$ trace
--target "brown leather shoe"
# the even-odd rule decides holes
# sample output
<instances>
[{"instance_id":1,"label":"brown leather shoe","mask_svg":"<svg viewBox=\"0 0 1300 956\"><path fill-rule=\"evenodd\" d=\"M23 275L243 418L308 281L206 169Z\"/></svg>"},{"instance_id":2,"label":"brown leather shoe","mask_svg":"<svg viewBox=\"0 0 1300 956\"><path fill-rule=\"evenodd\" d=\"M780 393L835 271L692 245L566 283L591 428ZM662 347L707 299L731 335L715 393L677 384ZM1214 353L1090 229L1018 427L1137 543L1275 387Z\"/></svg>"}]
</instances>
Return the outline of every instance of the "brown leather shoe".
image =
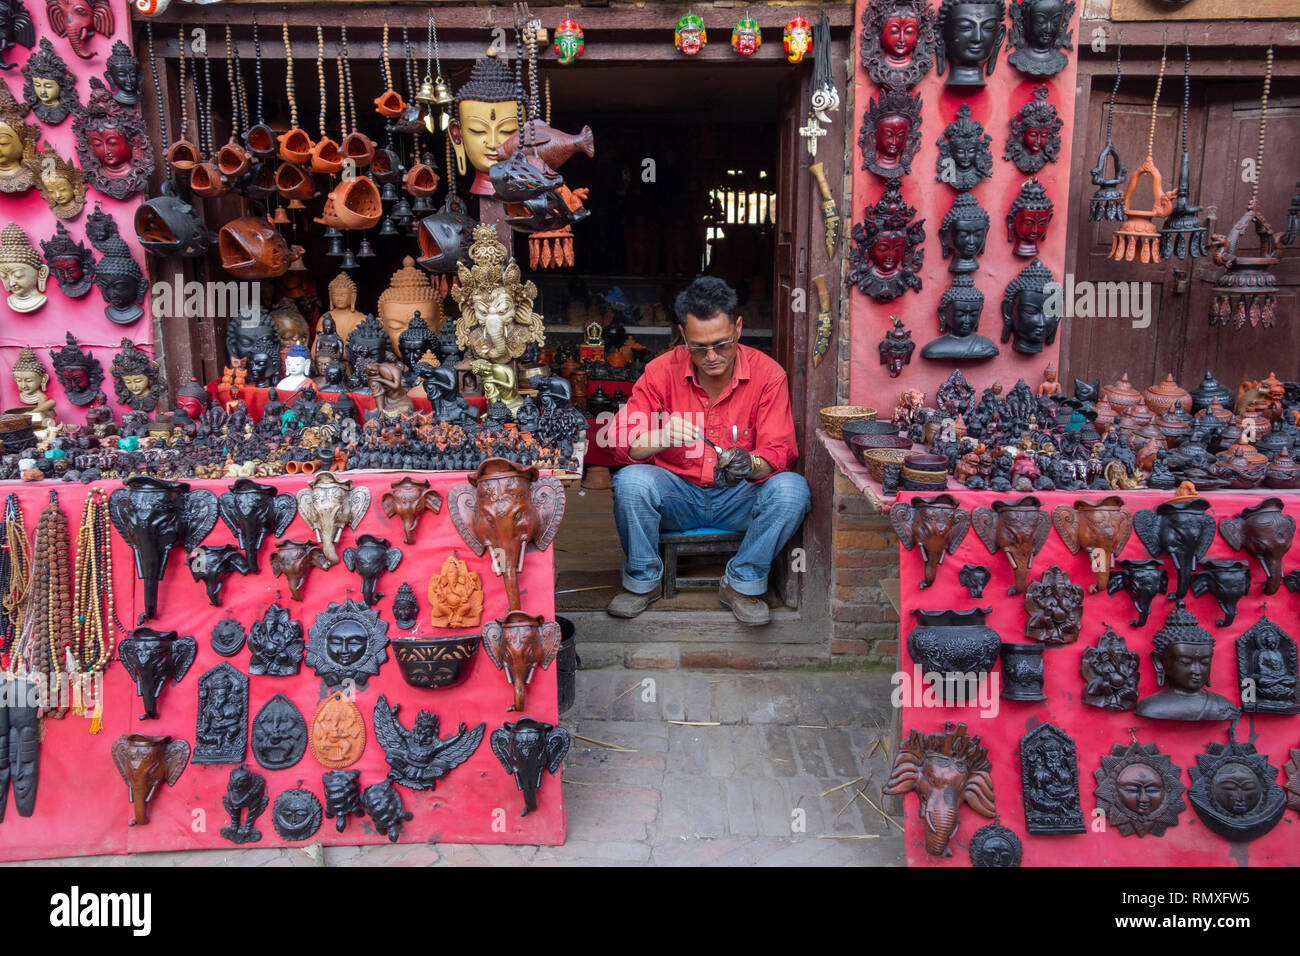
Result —
<instances>
[{"instance_id":1,"label":"brown leather shoe","mask_svg":"<svg viewBox=\"0 0 1300 956\"><path fill-rule=\"evenodd\" d=\"M761 626L770 623L770 610L763 598L740 594L732 589L727 583L723 583L719 591L719 599L723 606L729 608L739 622L748 626Z\"/></svg>"},{"instance_id":2,"label":"brown leather shoe","mask_svg":"<svg viewBox=\"0 0 1300 956\"><path fill-rule=\"evenodd\" d=\"M625 589L613 598L607 607L607 613L613 616L621 618L634 618L646 610L648 606L663 597L661 584L652 591L642 594L629 591Z\"/></svg>"}]
</instances>

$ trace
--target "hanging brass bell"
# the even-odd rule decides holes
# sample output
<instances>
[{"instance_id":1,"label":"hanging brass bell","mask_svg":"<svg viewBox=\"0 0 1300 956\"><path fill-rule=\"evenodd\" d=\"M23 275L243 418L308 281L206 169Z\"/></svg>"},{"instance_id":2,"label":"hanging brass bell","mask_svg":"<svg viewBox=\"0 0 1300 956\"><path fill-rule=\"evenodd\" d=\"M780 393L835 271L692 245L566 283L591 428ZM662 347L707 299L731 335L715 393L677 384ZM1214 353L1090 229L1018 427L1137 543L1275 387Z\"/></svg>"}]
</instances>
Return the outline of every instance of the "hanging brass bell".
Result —
<instances>
[{"instance_id":1,"label":"hanging brass bell","mask_svg":"<svg viewBox=\"0 0 1300 956\"><path fill-rule=\"evenodd\" d=\"M427 105L432 104L437 102L437 95L431 78L426 74L414 98L416 103Z\"/></svg>"},{"instance_id":2,"label":"hanging brass bell","mask_svg":"<svg viewBox=\"0 0 1300 956\"><path fill-rule=\"evenodd\" d=\"M325 254L327 257L336 258L341 257L345 254L342 242L342 233L330 239L329 245Z\"/></svg>"},{"instance_id":3,"label":"hanging brass bell","mask_svg":"<svg viewBox=\"0 0 1300 956\"><path fill-rule=\"evenodd\" d=\"M379 232L379 236L390 237L395 236L399 234L390 218L385 218L382 223Z\"/></svg>"},{"instance_id":4,"label":"hanging brass bell","mask_svg":"<svg viewBox=\"0 0 1300 956\"><path fill-rule=\"evenodd\" d=\"M447 107L453 102L454 98L447 83L440 74L436 79L434 86L434 98L433 102L440 107Z\"/></svg>"}]
</instances>

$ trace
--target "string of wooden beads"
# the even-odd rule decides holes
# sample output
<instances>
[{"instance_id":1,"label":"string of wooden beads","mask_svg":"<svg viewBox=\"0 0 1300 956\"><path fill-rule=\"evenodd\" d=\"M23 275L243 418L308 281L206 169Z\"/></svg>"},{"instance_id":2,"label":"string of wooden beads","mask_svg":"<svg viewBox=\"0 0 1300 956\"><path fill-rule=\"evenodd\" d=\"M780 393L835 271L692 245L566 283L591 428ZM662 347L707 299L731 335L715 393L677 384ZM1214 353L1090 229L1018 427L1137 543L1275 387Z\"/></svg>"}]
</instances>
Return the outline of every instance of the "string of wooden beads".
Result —
<instances>
[{"instance_id":1,"label":"string of wooden beads","mask_svg":"<svg viewBox=\"0 0 1300 956\"><path fill-rule=\"evenodd\" d=\"M252 20L252 30L255 53L255 73L257 116L258 124L264 124L263 105L263 91L262 56L258 24L255 14Z\"/></svg>"},{"instance_id":2,"label":"string of wooden beads","mask_svg":"<svg viewBox=\"0 0 1300 956\"><path fill-rule=\"evenodd\" d=\"M287 19L282 24L282 33L286 56L286 85L290 110L290 128L298 128L298 117L296 107L296 99L294 89L292 49L290 40Z\"/></svg>"},{"instance_id":3,"label":"string of wooden beads","mask_svg":"<svg viewBox=\"0 0 1300 956\"><path fill-rule=\"evenodd\" d=\"M113 582L111 547L112 538L107 497L101 488L93 488L85 500L77 544L74 585L74 604L75 616L72 645L72 654L77 670L73 687L73 710L80 716L90 711L92 718L91 733L97 733L102 725L102 683L99 678L112 656L114 645L112 624L125 633L125 628L117 615Z\"/></svg>"},{"instance_id":4,"label":"string of wooden beads","mask_svg":"<svg viewBox=\"0 0 1300 956\"><path fill-rule=\"evenodd\" d=\"M168 126L162 91L159 79L159 73L155 53L154 36L152 26L153 21L149 18L146 22L147 42L150 68L153 85L156 95L161 137L161 141L165 149L171 142L168 131Z\"/></svg>"},{"instance_id":5,"label":"string of wooden beads","mask_svg":"<svg viewBox=\"0 0 1300 956\"><path fill-rule=\"evenodd\" d=\"M1251 202L1254 203L1257 199L1259 184L1262 178L1264 166L1264 153L1267 118L1268 102L1270 91L1274 57L1274 47L1270 45L1266 53L1266 62L1264 86L1261 98L1261 110L1254 182L1252 188Z\"/></svg>"},{"instance_id":6,"label":"string of wooden beads","mask_svg":"<svg viewBox=\"0 0 1300 956\"><path fill-rule=\"evenodd\" d=\"M201 144L202 153L206 156L211 157L215 147L212 124L213 104L213 86L211 72L209 52L205 37L203 42L204 92L204 116L200 125L202 134L207 140Z\"/></svg>"},{"instance_id":7,"label":"string of wooden beads","mask_svg":"<svg viewBox=\"0 0 1300 956\"><path fill-rule=\"evenodd\" d=\"M344 24L341 29L342 61L346 82L348 113L348 131L357 131L355 102L348 51L347 28Z\"/></svg>"},{"instance_id":8,"label":"string of wooden beads","mask_svg":"<svg viewBox=\"0 0 1300 956\"><path fill-rule=\"evenodd\" d=\"M393 86L391 76L391 67L389 59L389 24L385 22L383 28L381 49L382 49L380 64L383 82L386 90L392 90Z\"/></svg>"},{"instance_id":9,"label":"string of wooden beads","mask_svg":"<svg viewBox=\"0 0 1300 956\"><path fill-rule=\"evenodd\" d=\"M10 493L7 497L3 517L3 539L0 543L0 593L3 603L3 612L0 616L0 635L5 653L13 653L15 639L22 630L26 605L27 589L31 566L31 548L17 494Z\"/></svg>"},{"instance_id":10,"label":"string of wooden beads","mask_svg":"<svg viewBox=\"0 0 1300 956\"><path fill-rule=\"evenodd\" d=\"M326 82L324 62L324 47L323 28L318 24L316 28L317 36L317 61L319 93L319 133L323 139L326 134L326 115L327 109Z\"/></svg>"},{"instance_id":11,"label":"string of wooden beads","mask_svg":"<svg viewBox=\"0 0 1300 956\"><path fill-rule=\"evenodd\" d=\"M185 51L185 38L183 24L179 29L178 43L179 57L179 71L178 94L181 112L181 123L179 133L180 139L187 139L190 133L189 126L188 101L186 94L187 62Z\"/></svg>"},{"instance_id":12,"label":"string of wooden beads","mask_svg":"<svg viewBox=\"0 0 1300 956\"><path fill-rule=\"evenodd\" d=\"M28 592L28 607L22 636L16 643L11 668L15 674L25 670L35 675L46 687L45 715L58 718L66 713L67 703L59 692L65 657L70 654L72 639L72 603L68 562L69 538L67 520L58 504L57 492L51 490L49 503L41 513L35 532Z\"/></svg>"}]
</instances>

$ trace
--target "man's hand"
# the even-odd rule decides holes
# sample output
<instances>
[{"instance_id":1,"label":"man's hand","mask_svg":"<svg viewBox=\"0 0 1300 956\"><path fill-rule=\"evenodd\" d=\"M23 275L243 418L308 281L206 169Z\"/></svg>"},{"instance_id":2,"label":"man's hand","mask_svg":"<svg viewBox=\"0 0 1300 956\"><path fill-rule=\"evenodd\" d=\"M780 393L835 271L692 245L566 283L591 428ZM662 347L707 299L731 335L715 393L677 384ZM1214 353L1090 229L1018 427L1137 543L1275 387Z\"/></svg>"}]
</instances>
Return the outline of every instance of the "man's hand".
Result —
<instances>
[{"instance_id":1,"label":"man's hand","mask_svg":"<svg viewBox=\"0 0 1300 956\"><path fill-rule=\"evenodd\" d=\"M752 460L748 451L736 446L721 452L714 473L714 485L720 487L729 488L739 484L750 476L752 469Z\"/></svg>"},{"instance_id":2,"label":"man's hand","mask_svg":"<svg viewBox=\"0 0 1300 956\"><path fill-rule=\"evenodd\" d=\"M629 447L629 456L636 460L643 460L658 454L667 448L688 446L702 439L702 434L697 426L679 415L673 414L665 423L663 428L649 431L638 437Z\"/></svg>"}]
</instances>

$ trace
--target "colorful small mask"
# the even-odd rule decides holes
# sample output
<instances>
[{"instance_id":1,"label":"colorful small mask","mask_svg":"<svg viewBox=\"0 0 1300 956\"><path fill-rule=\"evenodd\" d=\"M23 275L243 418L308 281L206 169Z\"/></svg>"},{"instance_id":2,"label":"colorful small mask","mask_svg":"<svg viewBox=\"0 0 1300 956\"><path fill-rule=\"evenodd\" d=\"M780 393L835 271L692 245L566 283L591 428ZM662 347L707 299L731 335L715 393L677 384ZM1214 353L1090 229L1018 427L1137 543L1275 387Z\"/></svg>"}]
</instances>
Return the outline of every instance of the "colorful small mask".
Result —
<instances>
[{"instance_id":1,"label":"colorful small mask","mask_svg":"<svg viewBox=\"0 0 1300 956\"><path fill-rule=\"evenodd\" d=\"M677 48L686 55L697 55L707 44L707 32L702 18L692 13L688 13L679 20L675 26L674 41Z\"/></svg>"},{"instance_id":2,"label":"colorful small mask","mask_svg":"<svg viewBox=\"0 0 1300 956\"><path fill-rule=\"evenodd\" d=\"M747 17L738 22L732 30L731 43L734 50L743 56L752 56L761 46L762 40L760 27L754 19Z\"/></svg>"},{"instance_id":3,"label":"colorful small mask","mask_svg":"<svg viewBox=\"0 0 1300 956\"><path fill-rule=\"evenodd\" d=\"M572 62L583 55L585 48L585 42L583 30L576 20L567 17L556 28L554 34L554 49L560 63L566 65Z\"/></svg>"},{"instance_id":4,"label":"colorful small mask","mask_svg":"<svg viewBox=\"0 0 1300 956\"><path fill-rule=\"evenodd\" d=\"M783 48L790 63L800 63L811 48L812 44L811 25L803 16L797 16L786 23L783 32Z\"/></svg>"}]
</instances>

